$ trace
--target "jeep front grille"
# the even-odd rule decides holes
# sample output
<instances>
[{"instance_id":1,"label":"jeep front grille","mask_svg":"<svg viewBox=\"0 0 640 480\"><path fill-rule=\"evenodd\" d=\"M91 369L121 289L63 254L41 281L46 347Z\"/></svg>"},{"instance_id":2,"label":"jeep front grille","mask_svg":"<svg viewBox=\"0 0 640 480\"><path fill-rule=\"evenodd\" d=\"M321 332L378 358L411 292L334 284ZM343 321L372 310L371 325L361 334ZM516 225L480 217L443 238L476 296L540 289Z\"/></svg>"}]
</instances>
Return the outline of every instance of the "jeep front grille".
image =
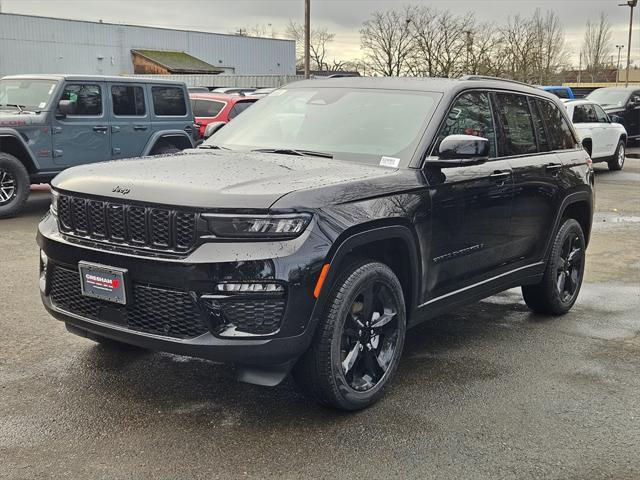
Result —
<instances>
[{"instance_id":1,"label":"jeep front grille","mask_svg":"<svg viewBox=\"0 0 640 480\"><path fill-rule=\"evenodd\" d=\"M149 207L89 199L61 194L58 203L58 222L60 230L66 234L78 237L92 239L118 245L165 251L187 252L194 247L196 236L196 223L197 213L164 208Z\"/></svg>"}]
</instances>

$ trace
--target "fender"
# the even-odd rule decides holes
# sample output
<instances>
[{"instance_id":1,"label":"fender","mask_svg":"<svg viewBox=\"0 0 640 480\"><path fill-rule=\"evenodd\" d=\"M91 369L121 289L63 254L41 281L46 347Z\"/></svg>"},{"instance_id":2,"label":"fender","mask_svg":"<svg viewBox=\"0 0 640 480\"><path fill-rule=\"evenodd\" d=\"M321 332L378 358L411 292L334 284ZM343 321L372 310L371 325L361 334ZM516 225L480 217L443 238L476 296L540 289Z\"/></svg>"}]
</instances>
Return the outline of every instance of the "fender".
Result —
<instances>
[{"instance_id":1,"label":"fender","mask_svg":"<svg viewBox=\"0 0 640 480\"><path fill-rule=\"evenodd\" d=\"M20 134L16 131L12 129L6 128L0 128L0 144L3 137L4 138L11 138L16 140L20 145L26 153L26 158L20 160L25 161L25 167L30 171L37 171L41 169L35 157Z\"/></svg>"},{"instance_id":2,"label":"fender","mask_svg":"<svg viewBox=\"0 0 640 480\"><path fill-rule=\"evenodd\" d=\"M580 191L569 194L565 197L559 208L553 225L552 234L548 237L545 248L543 258L545 262L548 259L551 251L553 240L558 230L566 208L572 204L584 201L588 203L591 211L589 236L585 234L587 245L589 240L593 215L593 199L591 194L587 191Z\"/></svg>"},{"instance_id":3,"label":"fender","mask_svg":"<svg viewBox=\"0 0 640 480\"><path fill-rule=\"evenodd\" d=\"M374 228L352 234L333 247L324 263L330 266L321 291L313 310L311 317L313 323L317 322L326 303L332 286L340 272L340 266L346 255L354 248L370 243L381 240L399 239L404 241L408 248L410 258L412 289L410 304L406 306L407 312L411 312L417 304L417 296L420 289L421 267L416 238L409 228L403 225L389 225Z\"/></svg>"},{"instance_id":4,"label":"fender","mask_svg":"<svg viewBox=\"0 0 640 480\"><path fill-rule=\"evenodd\" d=\"M185 131L181 130L165 130L154 133L147 143L145 147L141 156L148 156L155 146L158 141L163 138L182 137L186 139L193 149L194 144L193 140Z\"/></svg>"}]
</instances>

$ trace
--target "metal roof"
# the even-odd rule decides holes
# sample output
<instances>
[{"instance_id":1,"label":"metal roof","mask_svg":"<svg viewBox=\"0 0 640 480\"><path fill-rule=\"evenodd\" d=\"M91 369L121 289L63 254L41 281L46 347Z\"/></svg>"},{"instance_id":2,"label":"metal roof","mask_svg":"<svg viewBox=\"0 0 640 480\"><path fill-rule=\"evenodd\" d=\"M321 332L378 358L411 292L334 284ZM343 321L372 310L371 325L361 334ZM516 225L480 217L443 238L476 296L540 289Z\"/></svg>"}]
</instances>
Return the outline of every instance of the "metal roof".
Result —
<instances>
[{"instance_id":1,"label":"metal roof","mask_svg":"<svg viewBox=\"0 0 640 480\"><path fill-rule=\"evenodd\" d=\"M131 53L142 57L167 69L170 73L183 74L221 73L225 70L216 67L182 51L170 51L142 49L132 49Z\"/></svg>"}]
</instances>

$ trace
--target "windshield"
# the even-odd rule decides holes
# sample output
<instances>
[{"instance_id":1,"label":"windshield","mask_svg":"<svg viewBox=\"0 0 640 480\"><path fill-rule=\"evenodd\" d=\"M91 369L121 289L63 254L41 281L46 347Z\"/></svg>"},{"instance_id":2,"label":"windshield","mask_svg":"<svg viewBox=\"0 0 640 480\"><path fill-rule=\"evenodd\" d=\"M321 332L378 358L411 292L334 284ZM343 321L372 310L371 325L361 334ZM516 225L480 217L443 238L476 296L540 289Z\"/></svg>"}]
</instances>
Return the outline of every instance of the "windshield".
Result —
<instances>
[{"instance_id":1,"label":"windshield","mask_svg":"<svg viewBox=\"0 0 640 480\"><path fill-rule=\"evenodd\" d=\"M37 111L47 108L57 83L56 81L50 80L18 79L6 79L0 81L0 108L4 107Z\"/></svg>"},{"instance_id":2,"label":"windshield","mask_svg":"<svg viewBox=\"0 0 640 480\"><path fill-rule=\"evenodd\" d=\"M601 105L614 106L624 106L629 98L631 92L627 90L605 89L597 89L590 93L586 98Z\"/></svg>"},{"instance_id":3,"label":"windshield","mask_svg":"<svg viewBox=\"0 0 640 480\"><path fill-rule=\"evenodd\" d=\"M210 138L205 144L233 150L250 150L265 149L317 152L339 159L359 161L380 164L382 157L393 157L391 163L407 165L441 95L437 93L393 90L317 87L311 88L280 89L265 97Z\"/></svg>"}]
</instances>

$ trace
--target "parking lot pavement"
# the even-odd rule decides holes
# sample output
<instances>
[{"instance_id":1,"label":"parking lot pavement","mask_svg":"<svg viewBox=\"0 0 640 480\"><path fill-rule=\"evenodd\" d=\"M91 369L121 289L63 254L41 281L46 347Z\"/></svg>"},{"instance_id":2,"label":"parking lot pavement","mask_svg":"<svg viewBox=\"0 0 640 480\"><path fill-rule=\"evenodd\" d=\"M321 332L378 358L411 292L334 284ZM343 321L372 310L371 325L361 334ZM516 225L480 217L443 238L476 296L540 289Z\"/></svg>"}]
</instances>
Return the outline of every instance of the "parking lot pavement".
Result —
<instances>
[{"instance_id":1,"label":"parking lot pavement","mask_svg":"<svg viewBox=\"0 0 640 480\"><path fill-rule=\"evenodd\" d=\"M608 172L605 166L597 166L597 212L587 259L586 281L576 307L565 317L552 319L530 314L516 289L451 313L411 331L397 378L381 402L364 412L348 414L326 410L298 395L291 379L273 390L234 382L233 369L204 361L157 353L114 354L84 339L67 334L62 324L49 317L41 306L37 286L37 248L34 241L36 224L49 205L46 192L33 192L24 216L0 222L0 451L0 478L22 479L45 478L324 478L475 478L640 479L640 183L640 160L629 159L623 172Z\"/></svg>"}]
</instances>

